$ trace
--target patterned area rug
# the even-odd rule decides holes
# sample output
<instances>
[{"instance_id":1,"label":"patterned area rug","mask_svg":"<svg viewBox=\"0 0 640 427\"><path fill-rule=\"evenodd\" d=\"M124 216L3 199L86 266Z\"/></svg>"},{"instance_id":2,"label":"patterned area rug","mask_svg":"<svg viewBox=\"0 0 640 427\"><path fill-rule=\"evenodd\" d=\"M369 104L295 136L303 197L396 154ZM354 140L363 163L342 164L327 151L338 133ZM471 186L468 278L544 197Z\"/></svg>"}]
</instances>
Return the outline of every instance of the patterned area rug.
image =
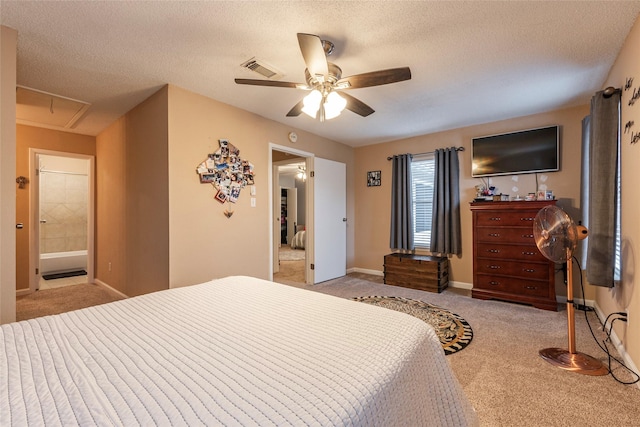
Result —
<instances>
[{"instance_id":1,"label":"patterned area rug","mask_svg":"<svg viewBox=\"0 0 640 427\"><path fill-rule=\"evenodd\" d=\"M373 296L359 297L353 298L354 300L378 306L409 314L420 319L433 326L447 355L454 353L463 349L472 341L473 335L472 329L468 322L460 316L442 308L421 301L397 297Z\"/></svg>"}]
</instances>

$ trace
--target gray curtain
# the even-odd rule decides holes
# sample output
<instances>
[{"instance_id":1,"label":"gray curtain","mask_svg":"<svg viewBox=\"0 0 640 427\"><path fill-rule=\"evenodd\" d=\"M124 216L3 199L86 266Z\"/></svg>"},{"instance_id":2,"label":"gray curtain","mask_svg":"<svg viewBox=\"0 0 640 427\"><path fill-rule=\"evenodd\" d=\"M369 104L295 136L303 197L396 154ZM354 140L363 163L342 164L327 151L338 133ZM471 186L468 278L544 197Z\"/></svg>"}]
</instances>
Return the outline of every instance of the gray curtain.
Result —
<instances>
[{"instance_id":1,"label":"gray curtain","mask_svg":"<svg viewBox=\"0 0 640 427\"><path fill-rule=\"evenodd\" d=\"M411 175L411 166L412 154L404 154L402 155L394 155L392 159L392 181L391 204L390 248L405 251L410 251L414 250L413 232L413 218L412 209L411 186L412 182Z\"/></svg>"},{"instance_id":2,"label":"gray curtain","mask_svg":"<svg viewBox=\"0 0 640 427\"><path fill-rule=\"evenodd\" d=\"M619 117L620 91L616 91L611 97L604 97L602 91L595 94L591 101L589 144L589 188L588 227L589 231L587 252L586 272L588 283L599 286L614 287L615 251L617 217L616 213L617 199L619 140Z\"/></svg>"},{"instance_id":3,"label":"gray curtain","mask_svg":"<svg viewBox=\"0 0 640 427\"><path fill-rule=\"evenodd\" d=\"M433 211L431 232L430 249L432 253L461 255L460 197L459 192L459 162L456 148L439 149L434 151L435 161L434 186Z\"/></svg>"}]
</instances>

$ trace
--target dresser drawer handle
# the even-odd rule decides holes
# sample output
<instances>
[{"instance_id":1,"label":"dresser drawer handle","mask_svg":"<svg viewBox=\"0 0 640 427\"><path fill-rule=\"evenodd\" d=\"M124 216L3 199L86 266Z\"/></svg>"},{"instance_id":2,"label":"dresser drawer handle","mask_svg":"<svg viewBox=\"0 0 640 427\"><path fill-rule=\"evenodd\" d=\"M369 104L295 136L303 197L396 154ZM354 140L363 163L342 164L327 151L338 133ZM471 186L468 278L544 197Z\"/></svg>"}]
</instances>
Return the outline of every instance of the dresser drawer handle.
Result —
<instances>
[{"instance_id":1,"label":"dresser drawer handle","mask_svg":"<svg viewBox=\"0 0 640 427\"><path fill-rule=\"evenodd\" d=\"M527 255L532 256L537 254L534 252L529 252L523 251L522 253L523 255Z\"/></svg>"},{"instance_id":2,"label":"dresser drawer handle","mask_svg":"<svg viewBox=\"0 0 640 427\"><path fill-rule=\"evenodd\" d=\"M498 265L489 265L489 269L495 269L493 270L499 269L502 267Z\"/></svg>"},{"instance_id":3,"label":"dresser drawer handle","mask_svg":"<svg viewBox=\"0 0 640 427\"><path fill-rule=\"evenodd\" d=\"M530 290L534 290L538 288L535 286L526 286L525 288Z\"/></svg>"},{"instance_id":4,"label":"dresser drawer handle","mask_svg":"<svg viewBox=\"0 0 640 427\"><path fill-rule=\"evenodd\" d=\"M490 217L489 220L492 221L501 221L501 217Z\"/></svg>"},{"instance_id":5,"label":"dresser drawer handle","mask_svg":"<svg viewBox=\"0 0 640 427\"><path fill-rule=\"evenodd\" d=\"M500 250L498 249L488 249L487 252L492 253L500 253Z\"/></svg>"},{"instance_id":6,"label":"dresser drawer handle","mask_svg":"<svg viewBox=\"0 0 640 427\"><path fill-rule=\"evenodd\" d=\"M521 217L520 220L523 221L534 221L534 218L532 217Z\"/></svg>"},{"instance_id":7,"label":"dresser drawer handle","mask_svg":"<svg viewBox=\"0 0 640 427\"><path fill-rule=\"evenodd\" d=\"M523 269L524 272L529 273L533 273L537 270L533 269Z\"/></svg>"},{"instance_id":8,"label":"dresser drawer handle","mask_svg":"<svg viewBox=\"0 0 640 427\"><path fill-rule=\"evenodd\" d=\"M500 237L500 234L498 233L491 233L487 236L494 237Z\"/></svg>"},{"instance_id":9,"label":"dresser drawer handle","mask_svg":"<svg viewBox=\"0 0 640 427\"><path fill-rule=\"evenodd\" d=\"M522 236L522 237L527 238L532 238L535 236L532 234L525 234L523 235Z\"/></svg>"},{"instance_id":10,"label":"dresser drawer handle","mask_svg":"<svg viewBox=\"0 0 640 427\"><path fill-rule=\"evenodd\" d=\"M489 284L492 285L499 285L500 283L501 282L494 281L490 281Z\"/></svg>"}]
</instances>

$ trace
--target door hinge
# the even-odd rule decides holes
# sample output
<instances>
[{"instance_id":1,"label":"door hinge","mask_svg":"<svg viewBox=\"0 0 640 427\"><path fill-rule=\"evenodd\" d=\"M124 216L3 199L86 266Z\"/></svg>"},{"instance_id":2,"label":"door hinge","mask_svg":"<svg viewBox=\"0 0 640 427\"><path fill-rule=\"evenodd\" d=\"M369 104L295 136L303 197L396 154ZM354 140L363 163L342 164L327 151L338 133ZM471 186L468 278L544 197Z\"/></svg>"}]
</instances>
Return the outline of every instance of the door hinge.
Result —
<instances>
[{"instance_id":1,"label":"door hinge","mask_svg":"<svg viewBox=\"0 0 640 427\"><path fill-rule=\"evenodd\" d=\"M314 263L310 264L310 269L313 270L315 269L315 265L313 264Z\"/></svg>"},{"instance_id":2,"label":"door hinge","mask_svg":"<svg viewBox=\"0 0 640 427\"><path fill-rule=\"evenodd\" d=\"M35 270L35 274L38 275L39 273L39 268L36 268Z\"/></svg>"},{"instance_id":3,"label":"door hinge","mask_svg":"<svg viewBox=\"0 0 640 427\"><path fill-rule=\"evenodd\" d=\"M313 171L310 172L310 177L314 177L315 176L315 172Z\"/></svg>"}]
</instances>

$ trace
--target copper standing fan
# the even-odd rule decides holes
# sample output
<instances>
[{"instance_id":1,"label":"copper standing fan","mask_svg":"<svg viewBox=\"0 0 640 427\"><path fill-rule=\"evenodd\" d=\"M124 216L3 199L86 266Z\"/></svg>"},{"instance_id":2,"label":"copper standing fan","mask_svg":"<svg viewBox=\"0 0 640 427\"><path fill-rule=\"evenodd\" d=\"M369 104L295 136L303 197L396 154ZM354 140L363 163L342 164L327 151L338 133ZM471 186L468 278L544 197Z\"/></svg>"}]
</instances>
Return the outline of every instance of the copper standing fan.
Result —
<instances>
[{"instance_id":1,"label":"copper standing fan","mask_svg":"<svg viewBox=\"0 0 640 427\"><path fill-rule=\"evenodd\" d=\"M561 209L550 204L541 209L534 218L533 232L537 247L544 256L555 263L567 263L567 306L568 328L568 349L554 348L546 348L539 351L540 356L548 362L562 369L593 376L608 374L608 369L598 360L586 354L577 352L575 348L575 312L573 299L572 272L572 257L578 240L586 239L588 233L586 228L582 226L576 226L569 216Z\"/></svg>"}]
</instances>

